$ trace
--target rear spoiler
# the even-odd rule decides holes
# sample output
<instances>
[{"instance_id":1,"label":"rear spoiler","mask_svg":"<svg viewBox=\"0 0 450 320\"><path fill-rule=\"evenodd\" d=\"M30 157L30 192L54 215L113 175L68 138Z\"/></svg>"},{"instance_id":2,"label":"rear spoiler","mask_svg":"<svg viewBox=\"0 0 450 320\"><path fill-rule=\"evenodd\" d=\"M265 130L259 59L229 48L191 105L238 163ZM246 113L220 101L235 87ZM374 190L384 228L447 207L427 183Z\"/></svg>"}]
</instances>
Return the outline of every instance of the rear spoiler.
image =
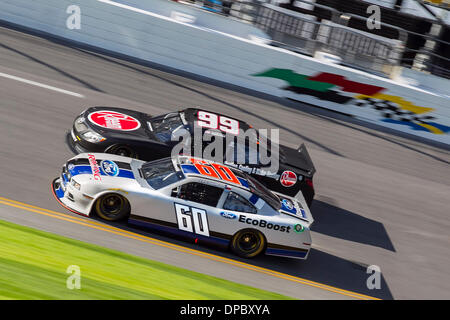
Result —
<instances>
[{"instance_id":1,"label":"rear spoiler","mask_svg":"<svg viewBox=\"0 0 450 320\"><path fill-rule=\"evenodd\" d=\"M312 177L316 171L315 167L310 156L304 143L302 143L297 150L284 146L280 146L282 150L285 155L285 163L290 166L295 168L301 171L303 171L306 176Z\"/></svg>"},{"instance_id":2,"label":"rear spoiler","mask_svg":"<svg viewBox=\"0 0 450 320\"><path fill-rule=\"evenodd\" d=\"M304 143L303 142L297 150L304 158L307 163L309 168L308 172L312 177L316 171L315 167L309 154Z\"/></svg>"}]
</instances>

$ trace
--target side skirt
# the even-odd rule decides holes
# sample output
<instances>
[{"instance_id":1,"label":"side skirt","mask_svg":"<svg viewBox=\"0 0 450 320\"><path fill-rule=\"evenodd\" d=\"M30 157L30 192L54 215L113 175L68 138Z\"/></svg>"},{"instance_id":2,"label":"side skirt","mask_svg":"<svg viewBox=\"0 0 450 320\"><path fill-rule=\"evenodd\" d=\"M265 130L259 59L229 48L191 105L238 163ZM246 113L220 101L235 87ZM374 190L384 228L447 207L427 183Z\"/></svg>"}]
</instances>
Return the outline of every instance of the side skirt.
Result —
<instances>
[{"instance_id":1,"label":"side skirt","mask_svg":"<svg viewBox=\"0 0 450 320\"><path fill-rule=\"evenodd\" d=\"M231 236L225 234L214 232L210 232L210 237L185 231L178 228L177 224L159 220L134 215L130 215L128 223L132 225L145 228L155 232L165 234L191 242L198 244L213 246L222 248L227 250L231 239Z\"/></svg>"}]
</instances>

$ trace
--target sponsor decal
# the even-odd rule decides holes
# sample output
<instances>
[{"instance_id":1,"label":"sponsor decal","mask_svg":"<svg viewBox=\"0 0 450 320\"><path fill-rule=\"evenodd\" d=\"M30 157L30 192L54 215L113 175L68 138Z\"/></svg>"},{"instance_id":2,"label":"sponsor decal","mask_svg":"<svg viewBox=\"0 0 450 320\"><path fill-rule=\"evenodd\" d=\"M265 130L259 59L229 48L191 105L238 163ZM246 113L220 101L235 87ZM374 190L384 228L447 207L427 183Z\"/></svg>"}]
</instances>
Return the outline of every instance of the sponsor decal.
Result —
<instances>
[{"instance_id":1,"label":"sponsor decal","mask_svg":"<svg viewBox=\"0 0 450 320\"><path fill-rule=\"evenodd\" d=\"M114 162L110 160L102 160L100 164L102 170L106 175L113 176L117 176L119 173L119 169L118 165Z\"/></svg>"},{"instance_id":2,"label":"sponsor decal","mask_svg":"<svg viewBox=\"0 0 450 320\"><path fill-rule=\"evenodd\" d=\"M270 223L265 220L259 220L251 218L246 217L248 216L243 215L239 215L239 220L237 221L251 225L278 231L283 232L289 233L291 228L290 226L282 226L274 223Z\"/></svg>"},{"instance_id":3,"label":"sponsor decal","mask_svg":"<svg viewBox=\"0 0 450 320\"><path fill-rule=\"evenodd\" d=\"M226 212L220 212L220 215L225 218L230 219L236 219L237 217L234 213Z\"/></svg>"},{"instance_id":4,"label":"sponsor decal","mask_svg":"<svg viewBox=\"0 0 450 320\"><path fill-rule=\"evenodd\" d=\"M67 168L69 169L67 170L73 170L74 166L75 168L74 164L70 163Z\"/></svg>"},{"instance_id":5,"label":"sponsor decal","mask_svg":"<svg viewBox=\"0 0 450 320\"><path fill-rule=\"evenodd\" d=\"M101 175L99 167L97 163L97 161L94 155L90 154L88 154L88 158L89 162L92 172L95 181L101 181Z\"/></svg>"},{"instance_id":6,"label":"sponsor decal","mask_svg":"<svg viewBox=\"0 0 450 320\"><path fill-rule=\"evenodd\" d=\"M234 167L239 169L249 174L254 174L262 176L265 176L279 180L280 176L280 175L275 172L273 172L256 167L251 167L247 165L237 164L232 162L226 161L223 162L228 166Z\"/></svg>"},{"instance_id":7,"label":"sponsor decal","mask_svg":"<svg viewBox=\"0 0 450 320\"><path fill-rule=\"evenodd\" d=\"M294 209L294 205L293 202L287 199L283 199L282 202L283 206L287 208L289 210L290 210Z\"/></svg>"},{"instance_id":8,"label":"sponsor decal","mask_svg":"<svg viewBox=\"0 0 450 320\"><path fill-rule=\"evenodd\" d=\"M284 69L272 68L261 73L253 74L253 76L266 77L278 79L286 81L289 85L282 88L282 89L304 95L313 96L321 100L328 101L344 106L349 105L364 108L371 108L379 113L383 122L407 126L412 130L429 132L435 134L446 134L450 132L450 127L439 123L435 122L435 117L427 114L435 110L432 108L417 106L401 97L382 93L386 88L349 80L341 75L324 72L311 76L296 73L288 69Z\"/></svg>"},{"instance_id":9,"label":"sponsor decal","mask_svg":"<svg viewBox=\"0 0 450 320\"><path fill-rule=\"evenodd\" d=\"M297 216L297 208L294 203L289 199L284 198L280 198L281 200L281 210Z\"/></svg>"},{"instance_id":10,"label":"sponsor decal","mask_svg":"<svg viewBox=\"0 0 450 320\"><path fill-rule=\"evenodd\" d=\"M294 227L294 231L297 233L301 233L306 229L300 224L296 224Z\"/></svg>"},{"instance_id":11,"label":"sponsor decal","mask_svg":"<svg viewBox=\"0 0 450 320\"><path fill-rule=\"evenodd\" d=\"M294 185L297 181L297 176L294 172L290 171L285 171L281 174L280 178L280 182L283 186L288 187L290 187Z\"/></svg>"},{"instance_id":12,"label":"sponsor decal","mask_svg":"<svg viewBox=\"0 0 450 320\"><path fill-rule=\"evenodd\" d=\"M128 115L117 112L109 111L95 111L97 112L90 113L88 117L89 120L96 125L104 128L125 131L131 131L136 130L140 128L141 124L138 120Z\"/></svg>"}]
</instances>

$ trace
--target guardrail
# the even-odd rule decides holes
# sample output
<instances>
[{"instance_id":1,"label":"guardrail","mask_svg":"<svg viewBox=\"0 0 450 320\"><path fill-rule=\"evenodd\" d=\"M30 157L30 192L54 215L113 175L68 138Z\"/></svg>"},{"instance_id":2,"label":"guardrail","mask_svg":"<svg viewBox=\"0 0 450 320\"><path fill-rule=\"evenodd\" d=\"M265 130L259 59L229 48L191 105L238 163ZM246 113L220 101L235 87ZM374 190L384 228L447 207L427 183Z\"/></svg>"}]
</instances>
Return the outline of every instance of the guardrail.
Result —
<instances>
[{"instance_id":1,"label":"guardrail","mask_svg":"<svg viewBox=\"0 0 450 320\"><path fill-rule=\"evenodd\" d=\"M390 39L355 29L345 27L351 19L367 21L367 17L340 11L330 7L304 0L296 0L302 3L315 6L329 11L332 17L330 22L318 22L313 16L282 8L263 1L251 0L221 1L215 0L185 0L215 13L232 17L253 24L270 35L273 40L271 44L314 57L316 50L339 56L343 60L341 64L372 72L376 74L389 77L396 70L396 66L410 67L414 65L417 70L429 72L445 78L450 78L450 70L440 65L440 61L447 61L449 59L424 48L417 50L406 48L406 44L410 35L419 36L425 40L435 41L450 48L450 43L439 39L434 36L419 34L381 21L379 25L395 30L398 34L397 39ZM412 59L404 56L405 51L419 53Z\"/></svg>"},{"instance_id":2,"label":"guardrail","mask_svg":"<svg viewBox=\"0 0 450 320\"><path fill-rule=\"evenodd\" d=\"M252 24L265 32L272 37L272 45L284 48L310 56L314 56L318 51L338 56L341 60L341 64L372 72L376 74L389 77L396 66L400 65L407 34L399 29L399 40L393 40L376 36L329 21L324 23L315 21L313 17L302 14L267 3L256 1L235 1L221 4L214 0L205 0L201 1L187 1L190 3L218 14L230 16ZM322 6L332 11L337 21L343 13L328 7Z\"/></svg>"}]
</instances>

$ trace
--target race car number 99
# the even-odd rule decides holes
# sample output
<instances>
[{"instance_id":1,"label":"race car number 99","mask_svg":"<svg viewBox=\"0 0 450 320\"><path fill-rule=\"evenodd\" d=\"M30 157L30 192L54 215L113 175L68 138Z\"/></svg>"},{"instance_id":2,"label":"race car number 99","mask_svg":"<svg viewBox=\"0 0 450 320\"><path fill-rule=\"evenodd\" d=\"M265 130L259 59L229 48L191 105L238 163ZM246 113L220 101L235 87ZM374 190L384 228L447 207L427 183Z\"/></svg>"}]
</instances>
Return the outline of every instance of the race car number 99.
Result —
<instances>
[{"instance_id":1,"label":"race car number 99","mask_svg":"<svg viewBox=\"0 0 450 320\"><path fill-rule=\"evenodd\" d=\"M239 135L239 122L233 119L222 116L217 115L209 112L202 111L198 111L197 118L198 116L198 126L213 129L218 129L224 132L229 133L235 135Z\"/></svg>"},{"instance_id":2,"label":"race car number 99","mask_svg":"<svg viewBox=\"0 0 450 320\"><path fill-rule=\"evenodd\" d=\"M206 211L202 209L188 206L177 203L175 203L175 207L177 219L178 226L180 230L182 230L202 235L209 237L209 231Z\"/></svg>"}]
</instances>

